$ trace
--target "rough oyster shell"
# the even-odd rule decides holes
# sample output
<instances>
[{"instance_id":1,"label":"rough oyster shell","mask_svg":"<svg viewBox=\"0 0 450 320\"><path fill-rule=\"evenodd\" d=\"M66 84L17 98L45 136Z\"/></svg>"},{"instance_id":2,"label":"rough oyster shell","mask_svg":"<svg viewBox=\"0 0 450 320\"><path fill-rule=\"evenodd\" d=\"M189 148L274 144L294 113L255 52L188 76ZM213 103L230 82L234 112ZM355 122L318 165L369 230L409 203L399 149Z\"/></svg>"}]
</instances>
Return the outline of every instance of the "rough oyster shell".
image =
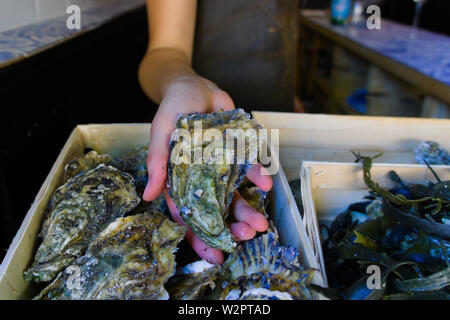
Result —
<instances>
[{"instance_id":1,"label":"rough oyster shell","mask_svg":"<svg viewBox=\"0 0 450 320\"><path fill-rule=\"evenodd\" d=\"M192 263L184 267L181 273L176 275L170 279L168 289L171 299L180 300L195 300L203 298L207 289L215 289L215 284L220 268L216 265L210 264L204 260L200 260Z\"/></svg>"},{"instance_id":2,"label":"rough oyster shell","mask_svg":"<svg viewBox=\"0 0 450 320\"><path fill-rule=\"evenodd\" d=\"M65 168L65 181L80 173L94 169L100 164L109 165L129 174L133 177L135 186L139 197L142 197L146 185L148 181L147 163L148 145L143 145L135 148L120 158L115 158L108 154L99 154L93 150L81 156L75 158L68 163ZM151 202L141 201L140 203L135 209L128 213L130 215L140 213L147 211L153 212L157 211L170 215L163 193L161 196Z\"/></svg>"},{"instance_id":3,"label":"rough oyster shell","mask_svg":"<svg viewBox=\"0 0 450 320\"><path fill-rule=\"evenodd\" d=\"M101 164L95 169L77 174L56 190L52 197L47 210L47 215L42 227L40 235L43 239L36 253L33 265L23 273L26 281L51 281L62 270L78 257L82 255L90 242L111 222L137 206L140 200L136 193L132 177L126 173L120 171L113 167Z\"/></svg>"},{"instance_id":4,"label":"rough oyster shell","mask_svg":"<svg viewBox=\"0 0 450 320\"><path fill-rule=\"evenodd\" d=\"M268 289L262 288L253 288L255 289L250 289L245 291L240 297L240 300L293 300L292 296L288 293L287 292L273 291ZM239 294L238 292L235 293Z\"/></svg>"},{"instance_id":5,"label":"rough oyster shell","mask_svg":"<svg viewBox=\"0 0 450 320\"><path fill-rule=\"evenodd\" d=\"M81 156L72 159L65 167L65 181L82 172L91 170L102 164L115 167L116 168L131 175L135 181L136 188L141 196L148 180L147 167L147 163L148 146L143 145L135 148L120 158L116 158L109 154L99 154L93 150Z\"/></svg>"},{"instance_id":6,"label":"rough oyster shell","mask_svg":"<svg viewBox=\"0 0 450 320\"><path fill-rule=\"evenodd\" d=\"M223 266L226 272L225 277L227 281L221 294L220 298L225 300L246 298L246 294L250 296L248 290L264 288L274 292L282 292L287 293L294 299L312 299L311 292L307 286L311 281L313 274L313 270L308 270L301 266L298 259L298 253L296 249L292 247L285 247L278 244L275 233L268 233L243 243L233 251L225 262Z\"/></svg>"},{"instance_id":7,"label":"rough oyster shell","mask_svg":"<svg viewBox=\"0 0 450 320\"><path fill-rule=\"evenodd\" d=\"M430 165L450 165L450 154L436 142L432 141L422 141L417 147L414 151L416 161L421 164L427 163Z\"/></svg>"},{"instance_id":8,"label":"rough oyster shell","mask_svg":"<svg viewBox=\"0 0 450 320\"><path fill-rule=\"evenodd\" d=\"M120 165L119 169L130 174L134 178L137 191L141 197L148 181L147 163L148 147L147 145L143 145L135 148L124 156L120 158Z\"/></svg>"},{"instance_id":9,"label":"rough oyster shell","mask_svg":"<svg viewBox=\"0 0 450 320\"><path fill-rule=\"evenodd\" d=\"M120 169L120 164L118 160L114 159L111 155L107 154L99 154L93 150L82 156L77 157L73 159L65 166L64 181L66 181L78 174L82 172L88 171L93 169L102 164L108 165Z\"/></svg>"},{"instance_id":10,"label":"rough oyster shell","mask_svg":"<svg viewBox=\"0 0 450 320\"><path fill-rule=\"evenodd\" d=\"M184 237L186 228L171 221L160 213L147 213L116 219L90 244L85 255L79 258L70 266L60 273L53 283L44 289L36 299L78 299L82 300L113 299L168 299L168 294L164 287L165 282L175 271L175 252L178 244Z\"/></svg>"},{"instance_id":11,"label":"rough oyster shell","mask_svg":"<svg viewBox=\"0 0 450 320\"><path fill-rule=\"evenodd\" d=\"M172 141L170 146L171 150L171 157L169 163L169 183L171 195L180 211L183 219L193 230L196 235L211 247L220 249L230 253L236 245L226 223L228 208L232 200L233 193L241 184L252 162L256 160L256 153L249 151L249 140L246 144L245 157L244 163L240 164L236 161L237 153L232 150L228 150L223 146L223 155L234 152L235 161L231 164L208 163L207 159L197 164L193 162L177 164L176 158L181 156L175 151L185 142L181 139L177 141ZM226 129L254 129L259 127L251 117L241 109L237 109L227 112L204 114L197 113L181 116L177 122L177 128L188 130L193 138L194 122L201 121L203 131L212 128L219 130L223 136L223 141L226 141ZM191 159L194 159L194 151L199 148L203 151L213 144L202 141L198 141L194 138L191 147Z\"/></svg>"},{"instance_id":12,"label":"rough oyster shell","mask_svg":"<svg viewBox=\"0 0 450 320\"><path fill-rule=\"evenodd\" d=\"M257 187L253 185L248 185L238 191L240 192L239 193L248 203L251 206L259 212L263 214L267 218L269 217L268 216L266 212L266 200L267 192L261 190Z\"/></svg>"}]
</instances>

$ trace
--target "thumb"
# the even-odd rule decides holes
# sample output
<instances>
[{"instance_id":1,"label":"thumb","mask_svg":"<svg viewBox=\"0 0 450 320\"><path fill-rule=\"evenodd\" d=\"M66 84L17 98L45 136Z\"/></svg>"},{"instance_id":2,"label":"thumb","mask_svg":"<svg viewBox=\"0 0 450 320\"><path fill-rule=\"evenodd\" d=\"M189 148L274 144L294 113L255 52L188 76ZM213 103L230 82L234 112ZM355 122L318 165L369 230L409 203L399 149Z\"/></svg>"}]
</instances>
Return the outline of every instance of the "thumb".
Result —
<instances>
[{"instance_id":1,"label":"thumb","mask_svg":"<svg viewBox=\"0 0 450 320\"><path fill-rule=\"evenodd\" d=\"M169 157L169 143L172 132L175 127L175 123L176 119L172 119L170 115L162 113L156 115L151 126L151 140L147 160L147 167L149 180L144 192L143 197L145 201L151 201L158 197L164 190L167 177L167 168Z\"/></svg>"}]
</instances>

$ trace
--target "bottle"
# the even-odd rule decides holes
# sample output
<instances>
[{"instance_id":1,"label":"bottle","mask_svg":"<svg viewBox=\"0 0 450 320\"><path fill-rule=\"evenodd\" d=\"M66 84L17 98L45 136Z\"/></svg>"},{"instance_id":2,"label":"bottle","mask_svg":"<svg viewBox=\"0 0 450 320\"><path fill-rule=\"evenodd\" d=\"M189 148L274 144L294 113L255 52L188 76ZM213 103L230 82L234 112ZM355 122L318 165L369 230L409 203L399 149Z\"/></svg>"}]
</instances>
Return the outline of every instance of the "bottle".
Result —
<instances>
[{"instance_id":1,"label":"bottle","mask_svg":"<svg viewBox=\"0 0 450 320\"><path fill-rule=\"evenodd\" d=\"M346 21L348 18L351 10L352 0L332 0L331 5L331 24L336 25L345 25Z\"/></svg>"},{"instance_id":2,"label":"bottle","mask_svg":"<svg viewBox=\"0 0 450 320\"><path fill-rule=\"evenodd\" d=\"M360 0L355 0L354 4L353 5L352 17L351 18L352 24L356 24L360 23L363 19L363 6Z\"/></svg>"}]
</instances>

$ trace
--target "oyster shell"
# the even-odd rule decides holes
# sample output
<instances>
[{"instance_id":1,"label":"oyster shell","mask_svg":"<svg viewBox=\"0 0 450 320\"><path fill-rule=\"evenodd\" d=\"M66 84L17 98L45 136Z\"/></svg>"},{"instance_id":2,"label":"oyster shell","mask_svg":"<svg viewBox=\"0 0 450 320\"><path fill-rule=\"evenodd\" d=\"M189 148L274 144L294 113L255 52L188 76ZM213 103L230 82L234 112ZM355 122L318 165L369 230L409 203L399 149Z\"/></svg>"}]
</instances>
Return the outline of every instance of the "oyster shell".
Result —
<instances>
[{"instance_id":1,"label":"oyster shell","mask_svg":"<svg viewBox=\"0 0 450 320\"><path fill-rule=\"evenodd\" d=\"M204 260L200 260L192 263L184 267L181 273L170 279L168 289L171 299L180 300L195 300L203 298L207 289L215 289L215 284L220 268L216 265L210 264Z\"/></svg>"},{"instance_id":2,"label":"oyster shell","mask_svg":"<svg viewBox=\"0 0 450 320\"><path fill-rule=\"evenodd\" d=\"M255 293L254 289L264 288L271 291L273 295L280 297L288 298L288 296L277 294L277 292L286 293L293 299L312 299L312 295L310 289L306 286L312 281L313 270L304 269L299 262L297 249L290 247L280 246L274 233L268 233L243 243L228 257L223 266L226 271L225 277L226 281L222 292L220 298L225 300L234 299L255 298Z\"/></svg>"},{"instance_id":3,"label":"oyster shell","mask_svg":"<svg viewBox=\"0 0 450 320\"><path fill-rule=\"evenodd\" d=\"M120 158L120 165L119 169L130 174L134 178L137 191L141 197L148 181L147 163L148 147L147 145L142 145L135 148L124 156Z\"/></svg>"},{"instance_id":4,"label":"oyster shell","mask_svg":"<svg viewBox=\"0 0 450 320\"><path fill-rule=\"evenodd\" d=\"M62 270L78 257L82 255L89 244L110 222L136 207L140 201L134 187L133 178L129 175L120 171L113 167L100 164L95 169L77 174L56 190L51 199L47 211L47 215L43 224L40 236L43 240L36 252L34 262L30 268L24 272L24 276L27 281L51 281Z\"/></svg>"},{"instance_id":5,"label":"oyster shell","mask_svg":"<svg viewBox=\"0 0 450 320\"><path fill-rule=\"evenodd\" d=\"M438 165L450 165L450 154L436 142L432 141L422 141L417 147L414 151L416 161L421 164Z\"/></svg>"},{"instance_id":6,"label":"oyster shell","mask_svg":"<svg viewBox=\"0 0 450 320\"><path fill-rule=\"evenodd\" d=\"M253 185L248 185L239 190L239 194L247 201L247 203L260 213L264 214L265 217L268 218L268 216L266 212L266 200L267 192L265 192L261 190L257 187Z\"/></svg>"},{"instance_id":7,"label":"oyster shell","mask_svg":"<svg viewBox=\"0 0 450 320\"><path fill-rule=\"evenodd\" d=\"M116 158L109 154L98 154L95 150L90 151L84 155L72 159L65 167L65 181L82 172L91 170L97 167L98 165L103 164L114 167L131 175L135 181L136 188L141 196L148 180L147 167L146 161L147 163L148 146L142 145L135 148L120 158Z\"/></svg>"},{"instance_id":8,"label":"oyster shell","mask_svg":"<svg viewBox=\"0 0 450 320\"><path fill-rule=\"evenodd\" d=\"M170 146L171 152L168 170L169 176L168 180L172 197L180 211L183 219L193 230L196 235L211 247L220 249L230 253L236 245L228 228L226 221L228 213L228 208L232 200L233 193L241 184L250 166L256 159L256 153L249 150L250 141L246 137L245 156L245 161L237 161L238 152L226 149L223 145L222 155L234 154L233 164L210 162L204 157L200 163L189 162L185 163L178 161L181 154L177 152L185 142L181 139L177 141L172 141ZM190 159L194 159L194 150L204 150L213 147L212 143L196 140L194 134L194 123L201 121L203 130L214 128L221 133L224 141L226 141L226 129L257 129L258 125L250 116L241 109L231 111L207 114L198 113L181 116L177 122L177 128L188 130L194 139L190 149Z\"/></svg>"},{"instance_id":9,"label":"oyster shell","mask_svg":"<svg viewBox=\"0 0 450 320\"><path fill-rule=\"evenodd\" d=\"M119 169L121 166L118 160L114 159L111 155L107 154L99 154L93 150L82 156L73 159L65 166L64 181L68 181L69 179L82 172L88 171L93 169L97 167L98 165L103 164L115 167Z\"/></svg>"},{"instance_id":10,"label":"oyster shell","mask_svg":"<svg viewBox=\"0 0 450 320\"><path fill-rule=\"evenodd\" d=\"M240 300L293 300L292 296L288 293L286 292L274 291L263 288L253 288L255 289L250 289L244 292L240 298Z\"/></svg>"},{"instance_id":11,"label":"oyster shell","mask_svg":"<svg viewBox=\"0 0 450 320\"><path fill-rule=\"evenodd\" d=\"M89 246L85 255L75 260L73 264L60 273L53 283L45 288L36 299L76 299L80 300L133 299L168 299L168 294L164 287L167 280L175 271L175 253L178 244L184 237L186 228L171 221L161 213L146 213L117 219L101 232Z\"/></svg>"}]
</instances>

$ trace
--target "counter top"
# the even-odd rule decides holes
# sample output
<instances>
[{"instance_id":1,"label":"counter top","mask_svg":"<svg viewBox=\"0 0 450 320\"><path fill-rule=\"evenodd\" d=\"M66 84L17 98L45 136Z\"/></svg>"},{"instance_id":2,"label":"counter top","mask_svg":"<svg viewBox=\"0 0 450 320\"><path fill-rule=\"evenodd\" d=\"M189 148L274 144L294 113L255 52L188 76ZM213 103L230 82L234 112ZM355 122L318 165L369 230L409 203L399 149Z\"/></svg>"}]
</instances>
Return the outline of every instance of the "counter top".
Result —
<instances>
[{"instance_id":1,"label":"counter top","mask_svg":"<svg viewBox=\"0 0 450 320\"><path fill-rule=\"evenodd\" d=\"M313 29L324 36L369 60L373 63L386 70L442 99L446 102L450 102L450 37L421 29L414 30L412 27L393 22L385 19L381 19L381 29L369 30L364 23L342 27L331 25L328 17L314 17L302 16L302 23L307 27Z\"/></svg>"},{"instance_id":2,"label":"counter top","mask_svg":"<svg viewBox=\"0 0 450 320\"><path fill-rule=\"evenodd\" d=\"M0 68L4 67L40 52L49 48L95 28L129 11L139 8L145 4L145 0L109 0L101 6L85 10L81 12L81 30L69 30L66 25L67 15L9 30L0 32Z\"/></svg>"}]
</instances>

